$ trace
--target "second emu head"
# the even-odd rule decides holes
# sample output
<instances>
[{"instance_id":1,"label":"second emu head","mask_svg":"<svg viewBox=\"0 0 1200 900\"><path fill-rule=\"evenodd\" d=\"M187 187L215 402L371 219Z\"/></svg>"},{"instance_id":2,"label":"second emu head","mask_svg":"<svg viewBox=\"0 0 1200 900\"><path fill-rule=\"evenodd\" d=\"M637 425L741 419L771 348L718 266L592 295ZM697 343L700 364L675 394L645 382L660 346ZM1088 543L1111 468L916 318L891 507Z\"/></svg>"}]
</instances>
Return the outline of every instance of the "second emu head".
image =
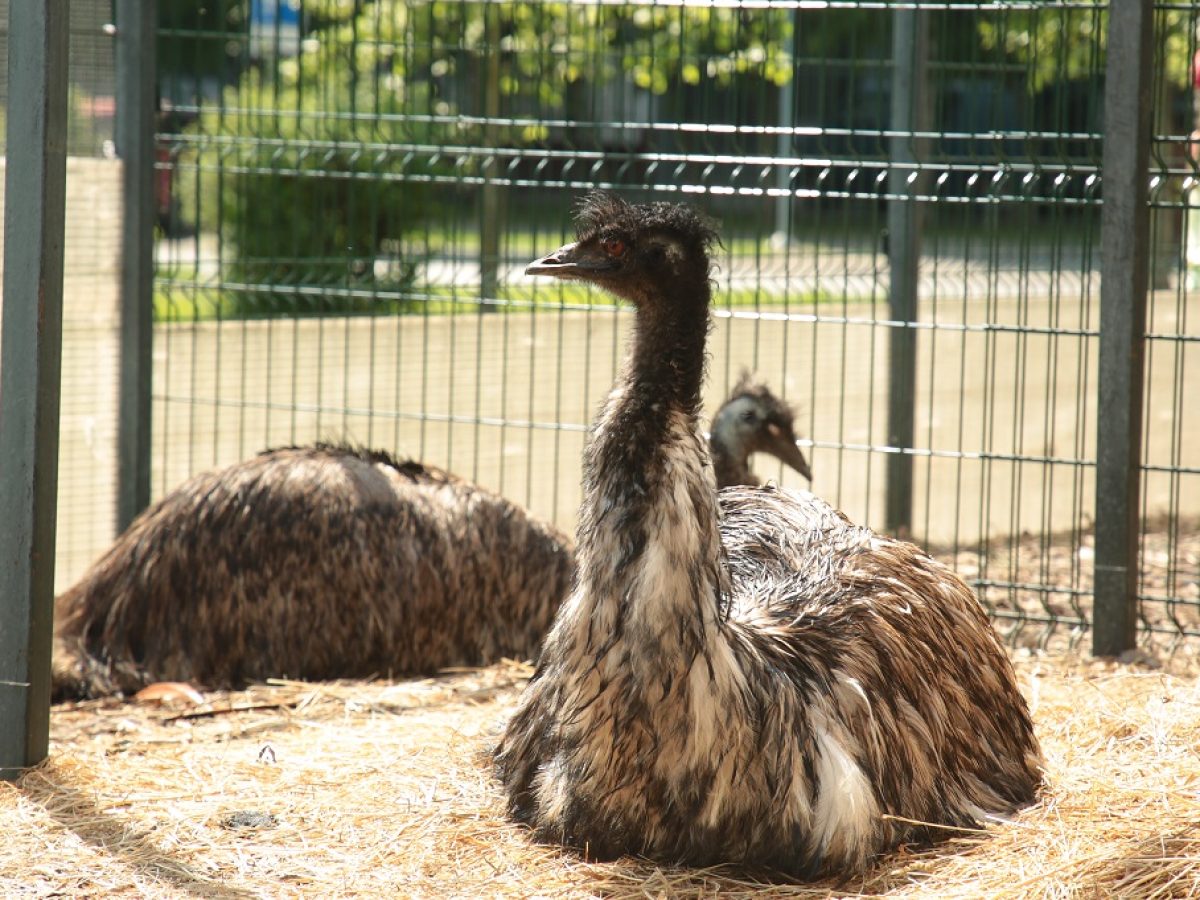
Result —
<instances>
[{"instance_id":1,"label":"second emu head","mask_svg":"<svg viewBox=\"0 0 1200 900\"><path fill-rule=\"evenodd\" d=\"M714 418L710 441L717 480L719 485L758 484L759 480L749 468L749 457L756 452L769 453L812 482L812 471L798 444L794 429L794 411L788 403L775 395L765 383L745 371Z\"/></svg>"}]
</instances>

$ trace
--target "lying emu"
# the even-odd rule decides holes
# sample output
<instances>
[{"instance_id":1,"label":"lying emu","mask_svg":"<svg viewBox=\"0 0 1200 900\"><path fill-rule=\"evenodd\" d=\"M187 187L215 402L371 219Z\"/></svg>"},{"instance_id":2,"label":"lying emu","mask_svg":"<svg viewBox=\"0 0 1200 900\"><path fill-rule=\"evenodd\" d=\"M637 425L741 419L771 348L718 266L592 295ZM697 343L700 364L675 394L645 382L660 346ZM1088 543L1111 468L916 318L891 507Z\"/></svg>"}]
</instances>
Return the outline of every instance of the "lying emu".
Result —
<instances>
[{"instance_id":1,"label":"lying emu","mask_svg":"<svg viewBox=\"0 0 1200 900\"><path fill-rule=\"evenodd\" d=\"M134 691L153 681L193 681L211 688L234 688L273 676L321 679L407 674L533 656L574 575L573 555L565 535L502 497L438 469L348 447L319 445L272 450L223 470L195 476L141 514L77 584L57 598L54 691L56 699Z\"/></svg>"}]
</instances>

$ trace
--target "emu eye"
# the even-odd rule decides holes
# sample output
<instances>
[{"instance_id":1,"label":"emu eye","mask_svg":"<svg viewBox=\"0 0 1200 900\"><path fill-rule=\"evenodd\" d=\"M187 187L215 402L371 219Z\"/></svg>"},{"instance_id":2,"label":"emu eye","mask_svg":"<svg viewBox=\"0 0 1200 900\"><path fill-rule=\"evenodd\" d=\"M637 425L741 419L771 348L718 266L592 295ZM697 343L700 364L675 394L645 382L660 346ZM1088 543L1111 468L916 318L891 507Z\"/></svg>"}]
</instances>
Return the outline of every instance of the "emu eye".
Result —
<instances>
[{"instance_id":1,"label":"emu eye","mask_svg":"<svg viewBox=\"0 0 1200 900\"><path fill-rule=\"evenodd\" d=\"M602 248L607 255L614 258L619 258L625 255L627 248L626 244L623 240L615 238L611 238L603 241Z\"/></svg>"},{"instance_id":2,"label":"emu eye","mask_svg":"<svg viewBox=\"0 0 1200 900\"><path fill-rule=\"evenodd\" d=\"M748 423L753 423L757 421L758 415L756 410L752 409L746 409L741 414L742 420Z\"/></svg>"}]
</instances>

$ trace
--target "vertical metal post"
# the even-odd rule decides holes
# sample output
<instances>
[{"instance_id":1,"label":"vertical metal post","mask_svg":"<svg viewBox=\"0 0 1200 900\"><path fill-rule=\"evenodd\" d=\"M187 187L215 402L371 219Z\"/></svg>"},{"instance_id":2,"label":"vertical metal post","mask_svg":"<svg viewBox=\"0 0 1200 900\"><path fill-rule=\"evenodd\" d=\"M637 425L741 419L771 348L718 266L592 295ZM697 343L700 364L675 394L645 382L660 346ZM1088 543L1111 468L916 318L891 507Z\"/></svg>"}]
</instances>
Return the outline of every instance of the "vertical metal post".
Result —
<instances>
[{"instance_id":1,"label":"vertical metal post","mask_svg":"<svg viewBox=\"0 0 1200 900\"><path fill-rule=\"evenodd\" d=\"M481 199L481 249L480 254L481 276L480 290L482 300L491 300L497 298L501 224L502 214L500 188L494 180L499 173L499 164L496 156L488 157L483 169L484 180ZM499 128L495 121L500 113L500 5L486 3L482 8L485 19L486 45L484 99L484 112L487 122L482 130L486 148L495 149L499 139ZM491 311L496 308L485 303L480 306L481 311Z\"/></svg>"},{"instance_id":2,"label":"vertical metal post","mask_svg":"<svg viewBox=\"0 0 1200 900\"><path fill-rule=\"evenodd\" d=\"M122 531L149 504L150 492L151 416L155 186L155 125L156 101L155 48L156 4L137 0L116 0L117 150L123 165L123 220L121 288L117 531Z\"/></svg>"},{"instance_id":3,"label":"vertical metal post","mask_svg":"<svg viewBox=\"0 0 1200 900\"><path fill-rule=\"evenodd\" d=\"M59 408L62 337L62 294L65 199L68 0L9 3L7 140L2 341L0 348L0 458L4 471L0 484L0 777L14 779L22 769L44 759L48 750L51 646L55 555Z\"/></svg>"},{"instance_id":4,"label":"vertical metal post","mask_svg":"<svg viewBox=\"0 0 1200 900\"><path fill-rule=\"evenodd\" d=\"M1128 0L1110 5L1104 115L1101 299L1098 390L1093 645L1094 655L1116 655L1136 645L1140 484L1143 417L1144 343L1149 261L1148 169L1151 134L1153 0Z\"/></svg>"},{"instance_id":5,"label":"vertical metal post","mask_svg":"<svg viewBox=\"0 0 1200 900\"><path fill-rule=\"evenodd\" d=\"M922 10L907 8L893 11L893 69L890 152L888 223L888 247L890 278L890 316L896 324L890 332L889 367L888 445L899 450L888 456L885 526L892 533L908 533L911 529L913 485L913 459L905 451L913 446L916 366L916 330L907 326L918 319L918 269L921 240L921 207L915 198L922 182L912 164L921 158L921 140L912 134L922 129L925 121L928 14Z\"/></svg>"},{"instance_id":6,"label":"vertical metal post","mask_svg":"<svg viewBox=\"0 0 1200 900\"><path fill-rule=\"evenodd\" d=\"M787 79L780 88L778 118L779 130L776 141L776 158L787 158L795 155L795 139L793 130L795 121L795 90L798 38L798 13L793 7L789 12L792 31L791 52L791 70ZM775 219L773 239L778 246L785 247L790 237L790 215L793 202L790 167L776 164L776 186L780 193L775 204Z\"/></svg>"}]
</instances>

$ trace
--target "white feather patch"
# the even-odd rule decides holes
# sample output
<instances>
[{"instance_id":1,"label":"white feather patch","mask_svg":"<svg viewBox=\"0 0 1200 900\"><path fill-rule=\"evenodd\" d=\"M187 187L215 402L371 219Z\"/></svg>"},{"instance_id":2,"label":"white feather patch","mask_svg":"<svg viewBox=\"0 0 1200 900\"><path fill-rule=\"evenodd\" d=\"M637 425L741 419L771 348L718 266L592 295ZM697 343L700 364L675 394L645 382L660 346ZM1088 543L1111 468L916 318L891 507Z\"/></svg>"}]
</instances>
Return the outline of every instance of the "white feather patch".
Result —
<instances>
[{"instance_id":1,"label":"white feather patch","mask_svg":"<svg viewBox=\"0 0 1200 900\"><path fill-rule=\"evenodd\" d=\"M817 750L816 773L819 785L818 799L813 812L813 834L815 843L823 852L836 837L840 847L851 847L868 842L879 814L878 806L867 777L844 746L830 730L814 721Z\"/></svg>"},{"instance_id":2,"label":"white feather patch","mask_svg":"<svg viewBox=\"0 0 1200 900\"><path fill-rule=\"evenodd\" d=\"M563 817L570 794L570 782L566 775L565 759L559 754L541 766L537 776L536 792L538 799L538 817L544 821L558 821Z\"/></svg>"},{"instance_id":3,"label":"white feather patch","mask_svg":"<svg viewBox=\"0 0 1200 900\"><path fill-rule=\"evenodd\" d=\"M838 684L853 691L862 701L867 708L868 714L870 714L871 708L870 700L861 683L857 678L849 676L843 670L835 670L834 674Z\"/></svg>"}]
</instances>

